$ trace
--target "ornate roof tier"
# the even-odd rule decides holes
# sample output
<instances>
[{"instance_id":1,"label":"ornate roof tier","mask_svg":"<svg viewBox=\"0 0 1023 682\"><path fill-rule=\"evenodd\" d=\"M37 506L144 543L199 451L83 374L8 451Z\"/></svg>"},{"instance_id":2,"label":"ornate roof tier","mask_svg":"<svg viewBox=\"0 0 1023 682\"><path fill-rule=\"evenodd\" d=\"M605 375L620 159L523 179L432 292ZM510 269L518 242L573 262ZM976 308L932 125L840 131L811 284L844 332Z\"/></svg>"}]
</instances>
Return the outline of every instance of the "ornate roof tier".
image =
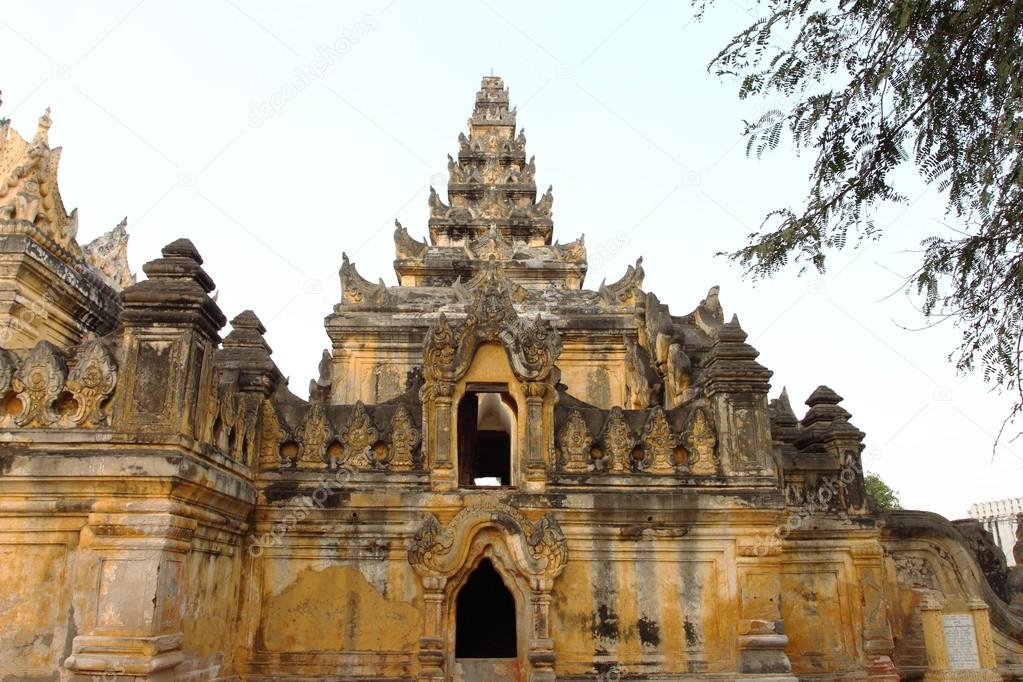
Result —
<instances>
[{"instance_id":1,"label":"ornate roof tier","mask_svg":"<svg viewBox=\"0 0 1023 682\"><path fill-rule=\"evenodd\" d=\"M516 127L516 111L508 108L508 92L499 76L484 77L469 122L469 135L460 134L458 158L448 157L449 180L446 203L432 187L430 192L429 244L414 240L399 223L395 232L396 258L394 266L401 286L448 286L460 278L464 281L472 277L484 261L498 261L507 271L509 277L525 286L579 289L586 272L586 255L582 237L566 245L552 244L553 222L552 218L553 190L549 187L538 200L535 179L535 160L526 157L524 132Z\"/></svg>"}]
</instances>

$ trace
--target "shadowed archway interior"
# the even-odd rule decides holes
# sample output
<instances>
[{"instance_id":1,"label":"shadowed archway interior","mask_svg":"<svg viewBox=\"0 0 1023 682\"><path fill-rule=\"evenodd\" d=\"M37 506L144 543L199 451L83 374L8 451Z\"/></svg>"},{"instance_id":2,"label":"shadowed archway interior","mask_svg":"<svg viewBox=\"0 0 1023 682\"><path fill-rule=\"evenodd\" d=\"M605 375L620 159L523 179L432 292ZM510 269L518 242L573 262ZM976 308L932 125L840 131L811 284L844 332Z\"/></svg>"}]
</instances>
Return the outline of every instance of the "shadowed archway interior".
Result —
<instances>
[{"instance_id":1,"label":"shadowed archway interior","mask_svg":"<svg viewBox=\"0 0 1023 682\"><path fill-rule=\"evenodd\" d=\"M456 641L455 658L513 658L517 657L516 610L514 598L489 559L483 559L470 576L458 594L456 604Z\"/></svg>"},{"instance_id":2,"label":"shadowed archway interior","mask_svg":"<svg viewBox=\"0 0 1023 682\"><path fill-rule=\"evenodd\" d=\"M511 455L515 421L514 401L505 390L499 392L493 387L485 387L480 390L467 391L458 406L458 429L459 485L463 487L484 486L511 486Z\"/></svg>"}]
</instances>

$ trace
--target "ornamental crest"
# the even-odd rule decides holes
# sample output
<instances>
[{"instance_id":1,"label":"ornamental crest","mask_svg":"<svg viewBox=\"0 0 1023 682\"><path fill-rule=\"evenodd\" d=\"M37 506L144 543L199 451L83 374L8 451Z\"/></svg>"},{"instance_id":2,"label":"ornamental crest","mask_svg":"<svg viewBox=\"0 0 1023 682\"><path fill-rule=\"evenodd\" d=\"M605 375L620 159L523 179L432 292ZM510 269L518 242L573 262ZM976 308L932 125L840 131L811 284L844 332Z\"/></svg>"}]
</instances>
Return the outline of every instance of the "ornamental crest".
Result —
<instances>
[{"instance_id":1,"label":"ornamental crest","mask_svg":"<svg viewBox=\"0 0 1023 682\"><path fill-rule=\"evenodd\" d=\"M64 361L58 349L52 344L46 341L39 341L24 360L12 379L12 388L21 395L22 410L15 418L15 423L19 426L37 425L46 426L54 424L59 418L52 406L63 389L66 373Z\"/></svg>"},{"instance_id":2,"label":"ornamental crest","mask_svg":"<svg viewBox=\"0 0 1023 682\"><path fill-rule=\"evenodd\" d=\"M364 463L374 467L378 465L372 448L379 438L379 433L361 401L358 401L345 429L341 435L341 455L339 460L332 456L330 464L332 468L345 463L357 461L360 456Z\"/></svg>"},{"instance_id":3,"label":"ornamental crest","mask_svg":"<svg viewBox=\"0 0 1023 682\"><path fill-rule=\"evenodd\" d=\"M562 464L562 470L571 473L581 473L589 471L592 460L591 452L593 440L588 431L587 424L578 410L573 410L570 415L568 421L560 433L558 440L563 457Z\"/></svg>"},{"instance_id":4,"label":"ornamental crest","mask_svg":"<svg viewBox=\"0 0 1023 682\"><path fill-rule=\"evenodd\" d=\"M561 338L550 322L538 316L529 324L520 320L514 308L512 283L506 280L494 265L481 273L472 301L467 306L468 314L464 322L454 328L442 312L435 324L428 330L424 344L424 377L428 383L457 381L468 369L478 345L488 342L500 342L505 348L512 370L520 381L543 381L548 377L562 349Z\"/></svg>"},{"instance_id":5,"label":"ornamental crest","mask_svg":"<svg viewBox=\"0 0 1023 682\"><path fill-rule=\"evenodd\" d=\"M678 444L678 439L672 432L664 411L660 406L656 406L652 411L646 423L641 439L645 455L644 464L651 473L662 474L674 473L673 451Z\"/></svg>"},{"instance_id":6,"label":"ornamental crest","mask_svg":"<svg viewBox=\"0 0 1023 682\"><path fill-rule=\"evenodd\" d=\"M102 410L102 404L112 395L117 379L116 366L108 350L100 340L94 340L85 347L76 366L71 371L67 380L67 387L77 403L77 408L71 419L77 424L84 426L94 426L105 422L107 417Z\"/></svg>"},{"instance_id":7,"label":"ornamental crest","mask_svg":"<svg viewBox=\"0 0 1023 682\"><path fill-rule=\"evenodd\" d=\"M631 428L625 418L622 409L616 406L612 408L604 429L602 440L604 447L604 458L607 471L613 473L624 473L630 471L632 452L636 444L636 440Z\"/></svg>"},{"instance_id":8,"label":"ornamental crest","mask_svg":"<svg viewBox=\"0 0 1023 682\"><path fill-rule=\"evenodd\" d=\"M414 426L410 413L404 405L399 405L391 421L391 441L388 459L391 468L398 470L408 470L413 468L415 464L413 457L413 453L420 442L421 434Z\"/></svg>"}]
</instances>

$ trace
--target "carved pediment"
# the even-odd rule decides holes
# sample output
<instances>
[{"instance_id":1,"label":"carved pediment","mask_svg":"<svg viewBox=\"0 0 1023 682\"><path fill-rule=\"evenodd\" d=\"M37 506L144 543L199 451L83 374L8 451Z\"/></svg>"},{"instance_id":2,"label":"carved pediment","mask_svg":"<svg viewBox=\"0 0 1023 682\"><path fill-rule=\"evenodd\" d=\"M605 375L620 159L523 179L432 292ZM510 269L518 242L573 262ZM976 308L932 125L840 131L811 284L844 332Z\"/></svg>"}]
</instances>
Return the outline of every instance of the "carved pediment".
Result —
<instances>
[{"instance_id":1,"label":"carved pediment","mask_svg":"<svg viewBox=\"0 0 1023 682\"><path fill-rule=\"evenodd\" d=\"M566 539L555 517L548 512L534 522L517 509L487 496L473 501L452 518L446 525L442 526L434 515L427 513L421 525L409 543L408 561L419 574L451 575L462 567L465 552L477 533L487 528L494 528L503 535L517 563L515 570L526 576L551 579L559 575L567 562L568 552Z\"/></svg>"},{"instance_id":2,"label":"carved pediment","mask_svg":"<svg viewBox=\"0 0 1023 682\"><path fill-rule=\"evenodd\" d=\"M477 208L479 217L486 220L495 220L507 218L512 208L512 204L508 198L500 191L495 187L491 187Z\"/></svg>"},{"instance_id":3,"label":"carved pediment","mask_svg":"<svg viewBox=\"0 0 1023 682\"><path fill-rule=\"evenodd\" d=\"M297 463L299 467L323 467L326 461L326 449L334 434L334 430L328 419L323 405L318 402L314 402L298 430L299 450Z\"/></svg>"},{"instance_id":4,"label":"carved pediment","mask_svg":"<svg viewBox=\"0 0 1023 682\"><path fill-rule=\"evenodd\" d=\"M457 328L452 326L443 313L428 331L424 345L424 376L429 381L453 381L460 377L468 368L478 346L486 342L499 342L505 347L512 370L521 381L542 381L548 377L562 348L560 336L550 322L538 316L529 323L520 320L514 308L511 287L496 267L484 270L483 276L473 292L472 302L467 306L469 316Z\"/></svg>"},{"instance_id":5,"label":"carved pediment","mask_svg":"<svg viewBox=\"0 0 1023 682\"><path fill-rule=\"evenodd\" d=\"M506 261L511 259L514 249L512 242L501 235L496 226L492 224L487 232L478 238L467 241L465 248L467 255L471 258L486 260L493 260Z\"/></svg>"},{"instance_id":6,"label":"carved pediment","mask_svg":"<svg viewBox=\"0 0 1023 682\"><path fill-rule=\"evenodd\" d=\"M483 268L465 283L462 283L460 275L453 284L452 287L457 298L461 301L468 303L474 301L479 290L484 287L493 279L500 280L500 286L507 290L513 303L524 303L530 295L526 289L506 276L503 270L497 265L491 262L486 262Z\"/></svg>"}]
</instances>

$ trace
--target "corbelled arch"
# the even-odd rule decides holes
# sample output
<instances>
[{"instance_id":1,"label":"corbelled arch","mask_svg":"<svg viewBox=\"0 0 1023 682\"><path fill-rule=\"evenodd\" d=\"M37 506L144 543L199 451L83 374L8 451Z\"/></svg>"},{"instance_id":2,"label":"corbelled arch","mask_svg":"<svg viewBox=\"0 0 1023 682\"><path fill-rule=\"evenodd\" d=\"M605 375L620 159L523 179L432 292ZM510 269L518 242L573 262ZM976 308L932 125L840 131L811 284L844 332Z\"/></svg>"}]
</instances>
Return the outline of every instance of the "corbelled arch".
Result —
<instances>
[{"instance_id":1,"label":"corbelled arch","mask_svg":"<svg viewBox=\"0 0 1023 682\"><path fill-rule=\"evenodd\" d=\"M554 680L555 652L548 627L551 592L555 578L562 572L568 557L566 541L558 523L549 512L533 522L517 509L482 494L442 527L435 516L429 513L411 541L408 555L410 563L422 580L424 606L424 630L419 642L420 680L443 680L454 659L454 602L460 588L483 558L490 558L516 597L521 639L519 651L530 682Z\"/></svg>"}]
</instances>

